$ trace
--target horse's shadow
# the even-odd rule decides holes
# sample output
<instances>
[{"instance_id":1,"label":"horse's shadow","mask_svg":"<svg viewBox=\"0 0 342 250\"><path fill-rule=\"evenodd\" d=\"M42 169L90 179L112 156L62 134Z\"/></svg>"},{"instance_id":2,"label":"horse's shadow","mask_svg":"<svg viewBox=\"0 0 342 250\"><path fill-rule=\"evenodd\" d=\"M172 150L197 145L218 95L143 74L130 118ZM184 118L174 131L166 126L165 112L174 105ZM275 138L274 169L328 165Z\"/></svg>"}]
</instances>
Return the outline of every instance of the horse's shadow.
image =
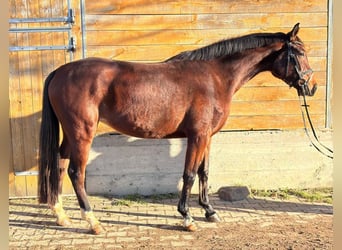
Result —
<instances>
[{"instance_id":1,"label":"horse's shadow","mask_svg":"<svg viewBox=\"0 0 342 250\"><path fill-rule=\"evenodd\" d=\"M119 210L117 207L108 207L108 204L104 207L98 206L93 210L105 228L113 226L130 226L137 227L141 226L146 228L177 231L184 231L182 224L182 218L174 212L166 214L161 210L156 209L154 205L162 205L161 209L166 206L176 206L178 201L176 198L172 199L154 201L150 199L145 201L147 209L150 206L154 208L154 212L150 212L138 211L134 212L130 209L125 210L123 205ZM25 200L10 200L9 207L9 227L16 227L46 230L46 229L83 234L89 232L84 221L80 219L79 208L76 199L73 198L66 202L65 207L66 212L70 215L73 223L72 227L63 227L55 225L55 219L50 212L47 206L29 203L25 203ZM297 202L252 198L248 198L242 201L230 202L220 200L216 195L212 195L214 207L219 214L224 214L228 212L234 212L237 217L240 212L242 217L246 212L252 215L274 216L274 213L300 213L304 215L329 215L333 214L333 207L328 204L321 204ZM199 207L199 204L195 205L195 198L192 194L191 201L191 207ZM168 224L164 222L171 218L174 221L179 219L179 223L174 223ZM197 215L194 219L202 223L206 219ZM118 220L120 216L125 216L127 219L123 221ZM153 223L148 220L153 218ZM19 207L24 209L17 211ZM156 222L160 219L160 223ZM130 221L129 217L133 218Z\"/></svg>"}]
</instances>

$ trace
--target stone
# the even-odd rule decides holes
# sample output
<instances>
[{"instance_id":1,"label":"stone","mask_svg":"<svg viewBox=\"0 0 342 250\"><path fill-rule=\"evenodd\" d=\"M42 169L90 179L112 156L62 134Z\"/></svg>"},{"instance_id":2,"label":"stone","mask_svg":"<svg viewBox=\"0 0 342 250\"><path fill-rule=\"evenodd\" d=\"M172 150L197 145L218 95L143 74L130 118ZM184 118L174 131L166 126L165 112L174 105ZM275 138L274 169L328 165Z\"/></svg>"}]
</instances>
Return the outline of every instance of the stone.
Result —
<instances>
[{"instance_id":1,"label":"stone","mask_svg":"<svg viewBox=\"0 0 342 250\"><path fill-rule=\"evenodd\" d=\"M220 199L226 201L238 201L246 199L250 193L248 188L245 186L225 186L227 187L222 187L218 190L218 194Z\"/></svg>"}]
</instances>

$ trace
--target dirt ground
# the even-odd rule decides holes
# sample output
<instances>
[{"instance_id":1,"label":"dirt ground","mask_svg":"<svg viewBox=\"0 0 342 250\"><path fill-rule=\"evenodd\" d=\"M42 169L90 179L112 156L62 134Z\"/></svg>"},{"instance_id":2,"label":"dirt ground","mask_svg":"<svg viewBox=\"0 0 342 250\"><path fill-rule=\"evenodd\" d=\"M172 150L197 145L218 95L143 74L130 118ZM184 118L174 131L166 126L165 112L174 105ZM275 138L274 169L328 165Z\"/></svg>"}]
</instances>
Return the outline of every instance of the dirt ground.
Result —
<instances>
[{"instance_id":1,"label":"dirt ground","mask_svg":"<svg viewBox=\"0 0 342 250\"><path fill-rule=\"evenodd\" d=\"M36 199L20 199L10 200L9 213L9 249L36 249L60 250L69 249L200 249L299 249L333 249L333 208L331 204L307 202L296 200L284 200L273 198L249 198L241 201L231 202L223 201L216 195L210 195L211 202L220 216L222 221L218 223L209 223L204 218L204 212L197 202L197 197L192 197L190 206L190 210L197 224L198 230L194 232L188 232L183 230L181 217L177 211L177 198L157 200L150 199L128 204L124 202L117 202L117 199L94 196L89 197L94 211L105 230L101 235L93 235L89 234L87 223L80 219L79 208L75 197L67 197L64 201L64 206L73 223L71 227L66 228L57 226L50 210L44 205L39 205Z\"/></svg>"},{"instance_id":2,"label":"dirt ground","mask_svg":"<svg viewBox=\"0 0 342 250\"><path fill-rule=\"evenodd\" d=\"M181 249L211 249L215 250L238 249L251 249L255 250L264 249L285 249L289 250L296 249L300 250L309 249L333 249L333 240L332 217L316 218L303 218L299 220L291 216L284 215L277 216L271 221L264 222L262 221L255 221L235 223L229 224L225 223L219 224L214 228L210 229L202 229L196 232L184 232L181 226L173 232L162 230L148 241L139 241L134 244L121 244L121 248L154 249L171 249L166 246L159 246L160 238L168 238L172 241L183 238L180 236L189 235L192 240L190 245L181 244Z\"/></svg>"},{"instance_id":3,"label":"dirt ground","mask_svg":"<svg viewBox=\"0 0 342 250\"><path fill-rule=\"evenodd\" d=\"M271 222L254 221L254 222L235 223L230 225L224 224L218 224L217 228L213 229L209 232L205 230L193 233L194 237L200 241L193 241L193 247L183 249L192 249L196 248L207 249L278 249L332 249L333 245L332 218L326 217L318 219L316 218L306 218L299 221L289 216L284 215L275 217ZM148 249L153 245L145 245L143 244L139 246Z\"/></svg>"}]
</instances>

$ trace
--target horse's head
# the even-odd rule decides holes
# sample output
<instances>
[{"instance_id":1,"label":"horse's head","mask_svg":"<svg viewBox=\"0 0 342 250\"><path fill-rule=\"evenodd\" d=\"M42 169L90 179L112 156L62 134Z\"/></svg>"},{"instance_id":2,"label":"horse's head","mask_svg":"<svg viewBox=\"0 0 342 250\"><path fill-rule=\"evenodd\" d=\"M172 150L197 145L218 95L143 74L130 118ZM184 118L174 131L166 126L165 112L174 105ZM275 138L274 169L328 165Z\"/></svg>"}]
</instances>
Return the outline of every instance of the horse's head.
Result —
<instances>
[{"instance_id":1,"label":"horse's head","mask_svg":"<svg viewBox=\"0 0 342 250\"><path fill-rule=\"evenodd\" d=\"M317 88L317 84L313 78L313 70L310 68L307 57L303 42L299 38L297 34L299 30L299 22L293 28L287 35L288 39L281 50L279 54L274 62L272 70L272 74L286 82L289 86L297 89L298 95L304 95L313 96Z\"/></svg>"}]
</instances>

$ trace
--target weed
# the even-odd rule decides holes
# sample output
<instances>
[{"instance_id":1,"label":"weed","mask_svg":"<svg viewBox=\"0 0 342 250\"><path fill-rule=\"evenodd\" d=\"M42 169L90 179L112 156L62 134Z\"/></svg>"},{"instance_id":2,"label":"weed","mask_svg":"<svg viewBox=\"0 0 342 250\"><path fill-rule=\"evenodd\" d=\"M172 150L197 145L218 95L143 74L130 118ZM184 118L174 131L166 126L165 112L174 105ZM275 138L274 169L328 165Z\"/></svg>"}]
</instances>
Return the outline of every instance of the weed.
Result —
<instances>
[{"instance_id":1,"label":"weed","mask_svg":"<svg viewBox=\"0 0 342 250\"><path fill-rule=\"evenodd\" d=\"M287 189L265 190L261 190L251 189L251 192L252 196L261 197L266 197L277 198L287 200L292 198L296 198L300 199L304 201L313 202L320 202L325 203L332 204L332 196L333 192L332 188L325 188L303 189L289 189L285 188Z\"/></svg>"},{"instance_id":2,"label":"weed","mask_svg":"<svg viewBox=\"0 0 342 250\"><path fill-rule=\"evenodd\" d=\"M169 193L165 194L155 194L148 197L149 198L153 201L162 201L168 199L174 199L179 197L177 193Z\"/></svg>"},{"instance_id":3,"label":"weed","mask_svg":"<svg viewBox=\"0 0 342 250\"><path fill-rule=\"evenodd\" d=\"M129 207L135 204L144 204L147 202L144 200L144 196L137 194L131 194L129 195L124 196L121 198L113 198L113 200L111 204L115 206L127 206Z\"/></svg>"}]
</instances>

